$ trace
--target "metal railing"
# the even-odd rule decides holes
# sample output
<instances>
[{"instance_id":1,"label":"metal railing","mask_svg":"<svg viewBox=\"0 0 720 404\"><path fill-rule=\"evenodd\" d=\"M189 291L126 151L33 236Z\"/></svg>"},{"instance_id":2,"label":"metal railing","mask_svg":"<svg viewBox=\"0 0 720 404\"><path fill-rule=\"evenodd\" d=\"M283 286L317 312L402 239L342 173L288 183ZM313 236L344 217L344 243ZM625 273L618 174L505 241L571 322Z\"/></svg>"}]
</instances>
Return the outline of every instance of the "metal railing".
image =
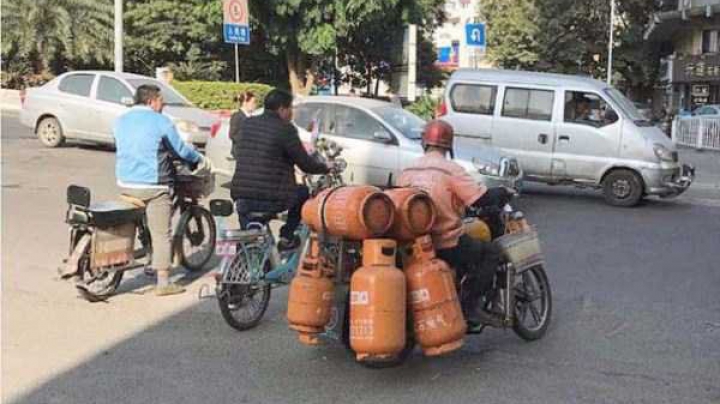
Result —
<instances>
[{"instance_id":1,"label":"metal railing","mask_svg":"<svg viewBox=\"0 0 720 404\"><path fill-rule=\"evenodd\" d=\"M677 119L673 120L672 133L672 139L675 144L693 147L700 149L720 150L720 117L706 117L697 116Z\"/></svg>"}]
</instances>

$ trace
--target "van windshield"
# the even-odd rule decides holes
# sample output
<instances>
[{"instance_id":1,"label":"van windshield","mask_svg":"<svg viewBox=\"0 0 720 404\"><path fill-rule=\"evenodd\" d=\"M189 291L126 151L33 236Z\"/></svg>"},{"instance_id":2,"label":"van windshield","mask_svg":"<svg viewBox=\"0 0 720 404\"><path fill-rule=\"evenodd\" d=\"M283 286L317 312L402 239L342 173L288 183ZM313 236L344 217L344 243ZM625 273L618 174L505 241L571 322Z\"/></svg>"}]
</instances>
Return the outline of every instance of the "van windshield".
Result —
<instances>
[{"instance_id":1,"label":"van windshield","mask_svg":"<svg viewBox=\"0 0 720 404\"><path fill-rule=\"evenodd\" d=\"M615 88L609 87L604 90L608 97L610 97L614 102L622 111L626 117L633 121L635 124L640 125L649 124L649 122L645 116L638 110L632 102L619 91Z\"/></svg>"},{"instance_id":2,"label":"van windshield","mask_svg":"<svg viewBox=\"0 0 720 404\"><path fill-rule=\"evenodd\" d=\"M159 81L151 79L128 79L128 83L136 89L140 86L145 84L154 85L160 87L162 96L166 105L173 106L191 106L187 101L182 98L174 89L166 85Z\"/></svg>"}]
</instances>

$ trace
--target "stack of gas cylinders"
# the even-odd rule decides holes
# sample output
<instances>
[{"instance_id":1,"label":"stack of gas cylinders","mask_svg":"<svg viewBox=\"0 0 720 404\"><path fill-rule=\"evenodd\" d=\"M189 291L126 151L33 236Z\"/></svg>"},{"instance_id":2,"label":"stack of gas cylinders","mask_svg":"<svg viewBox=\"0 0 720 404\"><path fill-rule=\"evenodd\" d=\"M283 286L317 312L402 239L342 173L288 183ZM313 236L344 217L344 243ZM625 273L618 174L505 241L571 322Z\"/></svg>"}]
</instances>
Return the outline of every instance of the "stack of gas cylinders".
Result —
<instances>
[{"instance_id":1,"label":"stack of gas cylinders","mask_svg":"<svg viewBox=\"0 0 720 404\"><path fill-rule=\"evenodd\" d=\"M425 355L434 356L454 351L462 346L466 328L459 301L453 272L446 263L436 257L430 235L436 216L436 209L430 197L422 191L411 188L399 188L385 191L369 186L345 186L324 191L308 201L302 208L303 221L316 233L362 242L362 265L354 270L350 279L349 341L358 361L383 361L397 356L406 346L409 325ZM307 344L315 344L329 321L335 295L333 263L323 258L317 235L313 235L306 255L291 285L289 293L288 318L291 329L298 331L300 341ZM396 268L399 262L404 269Z\"/></svg>"}]
</instances>

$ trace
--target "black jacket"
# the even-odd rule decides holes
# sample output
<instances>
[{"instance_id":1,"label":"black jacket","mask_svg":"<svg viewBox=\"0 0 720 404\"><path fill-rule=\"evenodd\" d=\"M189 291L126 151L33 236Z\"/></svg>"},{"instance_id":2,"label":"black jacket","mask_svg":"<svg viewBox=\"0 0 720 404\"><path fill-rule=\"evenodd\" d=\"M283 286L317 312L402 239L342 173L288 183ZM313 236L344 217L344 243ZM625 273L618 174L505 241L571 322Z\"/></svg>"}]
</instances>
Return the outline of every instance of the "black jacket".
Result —
<instances>
[{"instance_id":1,"label":"black jacket","mask_svg":"<svg viewBox=\"0 0 720 404\"><path fill-rule=\"evenodd\" d=\"M238 136L233 149L236 165L231 185L231 195L233 199L248 199L287 203L293 200L296 194L296 187L294 166L297 165L304 173L319 174L327 173L328 169L324 163L308 155L300 140L297 130L292 124L283 120L274 111L265 111L262 115L245 119L241 124Z\"/></svg>"}]
</instances>

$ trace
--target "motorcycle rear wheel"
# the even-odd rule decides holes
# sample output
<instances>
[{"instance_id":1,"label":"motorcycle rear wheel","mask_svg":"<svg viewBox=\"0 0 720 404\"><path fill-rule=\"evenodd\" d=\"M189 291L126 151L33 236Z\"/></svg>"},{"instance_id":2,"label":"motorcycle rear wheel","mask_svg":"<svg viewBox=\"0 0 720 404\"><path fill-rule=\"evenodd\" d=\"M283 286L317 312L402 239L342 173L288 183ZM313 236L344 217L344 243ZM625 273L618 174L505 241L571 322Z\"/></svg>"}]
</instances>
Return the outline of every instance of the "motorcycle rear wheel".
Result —
<instances>
[{"instance_id":1,"label":"motorcycle rear wheel","mask_svg":"<svg viewBox=\"0 0 720 404\"><path fill-rule=\"evenodd\" d=\"M86 300L90 302L95 302L104 301L116 291L122 279L123 275L123 271L111 272L93 272L90 268L90 253L91 245L90 241L91 235L86 233L77 243L73 252L70 258L77 258L78 262L76 288L81 296Z\"/></svg>"},{"instance_id":2,"label":"motorcycle rear wheel","mask_svg":"<svg viewBox=\"0 0 720 404\"><path fill-rule=\"evenodd\" d=\"M552 299L550 285L546 274L542 265L538 265L527 270L516 276L515 291L515 319L513 325L513 329L516 334L523 339L529 341L536 340L543 337L547 331L552 317ZM526 321L532 319L532 323Z\"/></svg>"}]
</instances>

